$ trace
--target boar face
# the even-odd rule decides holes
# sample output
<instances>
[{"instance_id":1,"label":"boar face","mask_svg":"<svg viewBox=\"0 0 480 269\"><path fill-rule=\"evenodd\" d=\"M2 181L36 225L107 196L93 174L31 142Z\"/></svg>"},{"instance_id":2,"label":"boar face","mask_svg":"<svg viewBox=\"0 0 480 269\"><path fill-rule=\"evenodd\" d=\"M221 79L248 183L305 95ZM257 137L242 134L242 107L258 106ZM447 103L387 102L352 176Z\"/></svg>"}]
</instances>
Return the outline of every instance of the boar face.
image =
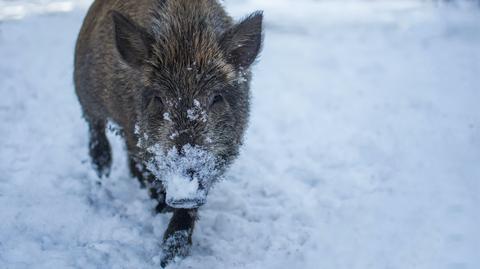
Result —
<instances>
[{"instance_id":1,"label":"boar face","mask_svg":"<svg viewBox=\"0 0 480 269\"><path fill-rule=\"evenodd\" d=\"M237 155L247 121L249 109L249 68L260 51L262 35L262 13L254 13L238 24L220 33L213 27L209 26L201 16L186 19L174 20L166 18L153 29L149 31L139 26L128 18L117 12L112 12L115 31L115 44L120 56L120 61L126 64L126 70L138 74L139 78L132 92L136 114L135 134L138 139L139 156L145 166L166 188L166 200L169 205L176 208L193 208L202 205L211 186L221 175L226 167Z\"/></svg>"}]
</instances>

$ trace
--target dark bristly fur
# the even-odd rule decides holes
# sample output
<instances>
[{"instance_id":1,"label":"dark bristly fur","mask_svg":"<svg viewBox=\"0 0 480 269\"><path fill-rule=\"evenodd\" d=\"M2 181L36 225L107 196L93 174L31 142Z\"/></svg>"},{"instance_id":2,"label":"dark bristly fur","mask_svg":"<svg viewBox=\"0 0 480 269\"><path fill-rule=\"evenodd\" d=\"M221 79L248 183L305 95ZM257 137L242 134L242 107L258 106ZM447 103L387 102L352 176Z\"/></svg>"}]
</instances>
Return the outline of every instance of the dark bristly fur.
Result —
<instances>
[{"instance_id":1,"label":"dark bristly fur","mask_svg":"<svg viewBox=\"0 0 480 269\"><path fill-rule=\"evenodd\" d=\"M95 169L100 177L108 176L111 163L111 149L105 134L106 121L112 121L122 129L126 142L129 156L131 173L141 181L142 185L150 188L151 197L160 201L156 211L174 210L174 214L164 237L164 255L162 267L177 255L185 255L191 242L191 237L198 209L169 208L165 203L165 194L160 182L144 168L149 156L147 148L153 144L160 145L163 151L175 148L179 151L186 145L198 146L214 155L219 160L218 169L222 172L237 156L249 115L249 101L250 67L260 51L262 40L262 12L255 12L236 25L216 0L96 0L92 5L84 21L77 43L75 57L75 88L90 130L90 155ZM207 113L207 119L191 119L187 114L193 103ZM147 142L139 143L141 134L149 137Z\"/></svg>"}]
</instances>

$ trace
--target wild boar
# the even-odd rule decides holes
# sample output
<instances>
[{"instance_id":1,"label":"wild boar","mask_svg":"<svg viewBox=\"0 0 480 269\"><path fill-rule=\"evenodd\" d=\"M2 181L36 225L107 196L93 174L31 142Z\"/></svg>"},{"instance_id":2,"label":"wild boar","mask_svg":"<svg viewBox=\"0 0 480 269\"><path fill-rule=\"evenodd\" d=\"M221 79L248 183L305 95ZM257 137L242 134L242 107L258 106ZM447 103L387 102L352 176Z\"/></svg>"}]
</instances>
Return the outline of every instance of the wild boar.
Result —
<instances>
[{"instance_id":1,"label":"wild boar","mask_svg":"<svg viewBox=\"0 0 480 269\"><path fill-rule=\"evenodd\" d=\"M108 176L112 160L111 149L105 133L107 122L112 121L121 128L127 146L131 174L138 178L144 187L148 187L151 197L158 200L157 212L173 211L173 216L163 238L163 267L175 256L182 256L188 253L198 208L205 203L206 196L213 183L217 181L239 153L249 115L251 67L260 52L262 44L262 12L256 11L236 24L217 0L96 0L90 8L81 28L76 45L74 78L76 92L89 128L89 152L93 165L99 177Z\"/></svg>"}]
</instances>

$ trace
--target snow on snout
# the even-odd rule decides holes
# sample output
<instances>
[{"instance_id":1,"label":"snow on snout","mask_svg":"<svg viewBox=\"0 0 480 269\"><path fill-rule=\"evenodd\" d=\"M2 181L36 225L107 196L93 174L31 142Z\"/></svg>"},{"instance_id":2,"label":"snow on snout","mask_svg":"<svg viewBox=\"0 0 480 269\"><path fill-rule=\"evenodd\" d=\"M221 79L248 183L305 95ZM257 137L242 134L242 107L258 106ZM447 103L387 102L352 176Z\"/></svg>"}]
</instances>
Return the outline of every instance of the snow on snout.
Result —
<instances>
[{"instance_id":1,"label":"snow on snout","mask_svg":"<svg viewBox=\"0 0 480 269\"><path fill-rule=\"evenodd\" d=\"M206 199L207 194L206 190L200 189L200 183L198 178L191 178L181 175L175 173L175 174L169 174L165 181L166 189L166 201L169 206L176 208L176 207L185 208L192 208L197 207L204 204Z\"/></svg>"},{"instance_id":2,"label":"snow on snout","mask_svg":"<svg viewBox=\"0 0 480 269\"><path fill-rule=\"evenodd\" d=\"M194 207L205 203L207 192L218 177L219 173L215 166L215 157L209 152L200 148L189 145L185 145L179 153L174 147L165 154L158 143L147 150L152 154L152 158L147 162L147 169L151 171L158 180L161 180L166 189L166 201L170 206L183 208Z\"/></svg>"}]
</instances>

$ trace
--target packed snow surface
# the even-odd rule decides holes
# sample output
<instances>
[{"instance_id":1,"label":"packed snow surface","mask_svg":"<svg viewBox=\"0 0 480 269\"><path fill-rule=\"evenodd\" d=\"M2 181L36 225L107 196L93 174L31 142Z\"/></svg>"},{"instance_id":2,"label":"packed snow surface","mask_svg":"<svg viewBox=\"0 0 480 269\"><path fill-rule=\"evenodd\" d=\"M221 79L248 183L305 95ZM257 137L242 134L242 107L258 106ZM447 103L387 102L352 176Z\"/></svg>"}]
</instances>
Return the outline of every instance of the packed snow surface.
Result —
<instances>
[{"instance_id":1,"label":"packed snow surface","mask_svg":"<svg viewBox=\"0 0 480 269\"><path fill-rule=\"evenodd\" d=\"M211 268L406 269L480 269L480 48L480 10L472 5L439 5L426 1L398 1L228 0L223 3L237 19L257 9L265 10L265 43L261 59L254 68L251 120L242 153L221 182L210 191L206 205L200 210L189 257L171 264L169 268ZM123 141L109 133L114 152L114 162L110 178L99 181L90 165L87 152L87 127L73 89L72 76L74 42L86 10L66 1L55 9L41 9L37 1L0 1L0 175L0 268L158 268L162 254L161 238L171 215L153 215L155 204L129 175Z\"/></svg>"}]
</instances>

